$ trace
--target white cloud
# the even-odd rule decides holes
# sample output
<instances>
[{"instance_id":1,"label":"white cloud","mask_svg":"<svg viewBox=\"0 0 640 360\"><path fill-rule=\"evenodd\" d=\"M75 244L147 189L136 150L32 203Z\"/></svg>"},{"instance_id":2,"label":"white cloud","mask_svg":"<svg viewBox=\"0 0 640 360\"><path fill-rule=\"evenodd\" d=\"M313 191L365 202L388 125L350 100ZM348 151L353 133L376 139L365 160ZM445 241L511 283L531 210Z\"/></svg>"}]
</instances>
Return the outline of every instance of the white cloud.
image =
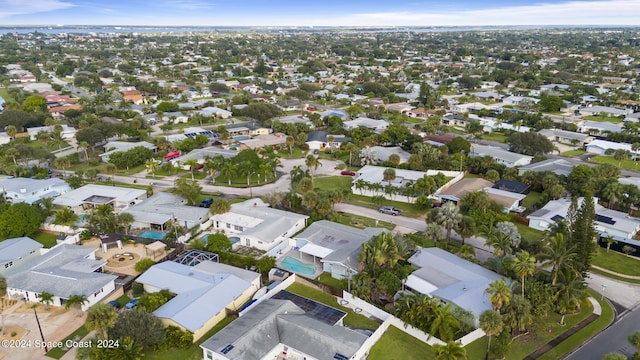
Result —
<instances>
[{"instance_id":1,"label":"white cloud","mask_svg":"<svg viewBox=\"0 0 640 360\"><path fill-rule=\"evenodd\" d=\"M20 15L29 14L59 10L76 6L72 3L59 0L29 0L28 2L23 0L0 0L0 18L15 15Z\"/></svg>"},{"instance_id":2,"label":"white cloud","mask_svg":"<svg viewBox=\"0 0 640 360\"><path fill-rule=\"evenodd\" d=\"M199 10L211 7L213 5L203 1L193 0L167 0L167 6L187 10Z\"/></svg>"}]
</instances>

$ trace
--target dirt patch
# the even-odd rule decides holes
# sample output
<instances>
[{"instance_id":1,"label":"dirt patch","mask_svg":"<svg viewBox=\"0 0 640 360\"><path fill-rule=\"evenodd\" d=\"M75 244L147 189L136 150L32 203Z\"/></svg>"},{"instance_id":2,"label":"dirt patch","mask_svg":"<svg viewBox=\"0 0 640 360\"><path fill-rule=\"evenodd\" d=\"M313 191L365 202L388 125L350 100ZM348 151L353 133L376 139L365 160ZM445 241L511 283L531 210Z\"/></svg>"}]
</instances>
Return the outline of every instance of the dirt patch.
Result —
<instances>
[{"instance_id":1,"label":"dirt patch","mask_svg":"<svg viewBox=\"0 0 640 360\"><path fill-rule=\"evenodd\" d=\"M136 264L140 260L140 256L136 253L132 252L124 252L122 253L117 253L107 259L107 264L106 266L114 268L125 267Z\"/></svg>"},{"instance_id":2,"label":"dirt patch","mask_svg":"<svg viewBox=\"0 0 640 360\"><path fill-rule=\"evenodd\" d=\"M12 312L17 313L33 313L34 306L38 314L53 316L58 316L67 312L66 308L57 306L49 305L48 310L44 304L36 303L26 303L21 305Z\"/></svg>"},{"instance_id":3,"label":"dirt patch","mask_svg":"<svg viewBox=\"0 0 640 360\"><path fill-rule=\"evenodd\" d=\"M22 338L26 333L26 329L22 327L16 326L10 326L10 325L4 327L5 336L2 336L2 332L0 330L0 341L5 340L17 340L22 339ZM12 334L16 334L13 337Z\"/></svg>"}]
</instances>

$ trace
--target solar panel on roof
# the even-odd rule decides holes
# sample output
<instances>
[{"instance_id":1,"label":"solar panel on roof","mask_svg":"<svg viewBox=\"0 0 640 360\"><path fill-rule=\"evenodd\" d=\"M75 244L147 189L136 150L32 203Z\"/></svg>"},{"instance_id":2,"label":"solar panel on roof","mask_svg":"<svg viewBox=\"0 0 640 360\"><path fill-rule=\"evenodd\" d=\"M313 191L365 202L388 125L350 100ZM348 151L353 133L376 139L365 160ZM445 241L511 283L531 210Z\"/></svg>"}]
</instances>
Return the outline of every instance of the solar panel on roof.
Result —
<instances>
[{"instance_id":1,"label":"solar panel on roof","mask_svg":"<svg viewBox=\"0 0 640 360\"><path fill-rule=\"evenodd\" d=\"M596 221L597 221L611 225L615 224L617 222L614 220L610 217L605 216L596 214Z\"/></svg>"},{"instance_id":2,"label":"solar panel on roof","mask_svg":"<svg viewBox=\"0 0 640 360\"><path fill-rule=\"evenodd\" d=\"M346 316L345 312L317 302L313 300L291 293L283 289L272 297L275 299L289 300L305 311L305 315L324 322L332 326L336 324L341 319Z\"/></svg>"},{"instance_id":3,"label":"solar panel on roof","mask_svg":"<svg viewBox=\"0 0 640 360\"><path fill-rule=\"evenodd\" d=\"M550 219L554 221L564 220L564 217L563 217L559 215L555 215Z\"/></svg>"},{"instance_id":4,"label":"solar panel on roof","mask_svg":"<svg viewBox=\"0 0 640 360\"><path fill-rule=\"evenodd\" d=\"M222 354L226 354L234 348L234 346L230 344L228 345L224 348L221 351Z\"/></svg>"},{"instance_id":5,"label":"solar panel on roof","mask_svg":"<svg viewBox=\"0 0 640 360\"><path fill-rule=\"evenodd\" d=\"M336 353L333 358L333 359L338 360L349 360L349 358L341 354L337 353Z\"/></svg>"}]
</instances>

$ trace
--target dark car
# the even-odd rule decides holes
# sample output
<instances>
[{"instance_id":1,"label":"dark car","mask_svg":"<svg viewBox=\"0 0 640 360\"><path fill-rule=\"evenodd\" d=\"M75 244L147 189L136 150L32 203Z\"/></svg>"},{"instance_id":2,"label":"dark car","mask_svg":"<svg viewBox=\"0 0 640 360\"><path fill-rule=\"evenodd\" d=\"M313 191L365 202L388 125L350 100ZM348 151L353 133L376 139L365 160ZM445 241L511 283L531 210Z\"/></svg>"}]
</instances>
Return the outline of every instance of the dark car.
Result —
<instances>
[{"instance_id":1,"label":"dark car","mask_svg":"<svg viewBox=\"0 0 640 360\"><path fill-rule=\"evenodd\" d=\"M213 201L213 199L211 198L206 198L201 202L199 206L205 208L209 208L211 205Z\"/></svg>"},{"instance_id":2,"label":"dark car","mask_svg":"<svg viewBox=\"0 0 640 360\"><path fill-rule=\"evenodd\" d=\"M320 150L318 149L314 149L313 152L313 154L318 155L320 152Z\"/></svg>"},{"instance_id":3,"label":"dark car","mask_svg":"<svg viewBox=\"0 0 640 360\"><path fill-rule=\"evenodd\" d=\"M355 176L356 174L355 172L351 171L344 170L346 171L341 171L341 175L350 176Z\"/></svg>"},{"instance_id":4,"label":"dark car","mask_svg":"<svg viewBox=\"0 0 640 360\"><path fill-rule=\"evenodd\" d=\"M379 210L380 213L388 214L394 216L396 216L400 214L401 210L398 209L391 206L383 206L385 207L381 207Z\"/></svg>"},{"instance_id":5,"label":"dark car","mask_svg":"<svg viewBox=\"0 0 640 360\"><path fill-rule=\"evenodd\" d=\"M110 301L107 303L111 306L116 309L120 309L121 307L120 303L116 300L112 300L114 301Z\"/></svg>"}]
</instances>

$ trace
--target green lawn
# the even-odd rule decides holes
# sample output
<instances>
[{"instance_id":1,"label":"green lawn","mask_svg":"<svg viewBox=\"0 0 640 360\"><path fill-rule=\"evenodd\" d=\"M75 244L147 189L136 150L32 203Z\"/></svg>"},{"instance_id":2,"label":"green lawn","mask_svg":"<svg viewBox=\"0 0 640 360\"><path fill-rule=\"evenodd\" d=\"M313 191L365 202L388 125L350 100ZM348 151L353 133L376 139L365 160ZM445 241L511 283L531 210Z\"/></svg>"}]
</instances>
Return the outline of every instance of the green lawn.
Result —
<instances>
[{"instance_id":1,"label":"green lawn","mask_svg":"<svg viewBox=\"0 0 640 360\"><path fill-rule=\"evenodd\" d=\"M371 349L368 358L370 360L422 360L435 359L436 354L431 346L391 325L385 332L380 339Z\"/></svg>"},{"instance_id":2,"label":"green lawn","mask_svg":"<svg viewBox=\"0 0 640 360\"><path fill-rule=\"evenodd\" d=\"M290 153L288 147L284 146L281 151L278 152L279 156L285 159L297 159L302 158L307 156L307 152L305 149L304 151L299 147L295 146L293 147L291 152Z\"/></svg>"},{"instance_id":3,"label":"green lawn","mask_svg":"<svg viewBox=\"0 0 640 360\"><path fill-rule=\"evenodd\" d=\"M600 164L610 164L618 168L618 161L613 158L614 157L608 156L601 155L595 156L590 158L589 161ZM640 171L640 162L631 160L624 160L620 163L622 169L634 171Z\"/></svg>"},{"instance_id":4,"label":"green lawn","mask_svg":"<svg viewBox=\"0 0 640 360\"><path fill-rule=\"evenodd\" d=\"M333 278L330 273L326 272L324 272L316 279L324 284L337 288L344 290L347 290L348 286L348 282L346 279L340 280Z\"/></svg>"},{"instance_id":5,"label":"green lawn","mask_svg":"<svg viewBox=\"0 0 640 360\"><path fill-rule=\"evenodd\" d=\"M392 230L397 226L395 224L388 222L349 213L333 213L332 216L332 221L351 226L359 228L374 227L381 227Z\"/></svg>"},{"instance_id":6,"label":"green lawn","mask_svg":"<svg viewBox=\"0 0 640 360\"><path fill-rule=\"evenodd\" d=\"M10 104L15 103L15 102L14 98L10 95L6 88L2 87L0 87L0 95L5 101L7 105Z\"/></svg>"},{"instance_id":7,"label":"green lawn","mask_svg":"<svg viewBox=\"0 0 640 360\"><path fill-rule=\"evenodd\" d=\"M411 217L416 218L420 217L426 214L427 210L419 208L419 207L413 204L402 202L385 199L380 205L373 203L372 198L367 196L364 196L356 194L353 194L349 196L349 198L344 200L343 202L351 204L370 208L377 209L382 206L392 206L397 208L401 210L403 216Z\"/></svg>"},{"instance_id":8,"label":"green lawn","mask_svg":"<svg viewBox=\"0 0 640 360\"><path fill-rule=\"evenodd\" d=\"M87 328L83 325L68 336L60 342L64 343L68 340L80 340L86 336L89 332ZM59 359L66 354L67 350L62 347L56 347L47 352L46 356L56 359Z\"/></svg>"},{"instance_id":9,"label":"green lawn","mask_svg":"<svg viewBox=\"0 0 640 360\"><path fill-rule=\"evenodd\" d=\"M57 234L48 233L38 231L32 238L36 241L40 243L46 248L50 248L56 245L57 245L57 240L56 242Z\"/></svg>"},{"instance_id":10,"label":"green lawn","mask_svg":"<svg viewBox=\"0 0 640 360\"><path fill-rule=\"evenodd\" d=\"M534 241L538 241L542 240L544 236L544 232L531 228L526 225L518 223L515 223L521 235L521 237L529 242Z\"/></svg>"},{"instance_id":11,"label":"green lawn","mask_svg":"<svg viewBox=\"0 0 640 360\"><path fill-rule=\"evenodd\" d=\"M294 283L286 289L288 291L338 309L347 312L347 315L344 319L344 325L353 328L357 328L375 330L381 325L378 322L356 313L352 310L338 304L337 300L334 296L312 288L303 285L299 283Z\"/></svg>"},{"instance_id":12,"label":"green lawn","mask_svg":"<svg viewBox=\"0 0 640 360\"><path fill-rule=\"evenodd\" d=\"M528 208L534 205L539 202L542 198L542 194L537 192L531 191L525 198L523 201L523 207Z\"/></svg>"},{"instance_id":13,"label":"green lawn","mask_svg":"<svg viewBox=\"0 0 640 360\"><path fill-rule=\"evenodd\" d=\"M168 350L148 353L145 354L144 359L161 360L172 360L176 359L185 360L198 360L202 359L203 355L202 349L200 347L201 344L233 321L235 317L228 316L222 320L208 332L203 337L186 349L177 349L173 348Z\"/></svg>"},{"instance_id":14,"label":"green lawn","mask_svg":"<svg viewBox=\"0 0 640 360\"><path fill-rule=\"evenodd\" d=\"M241 188L245 188L249 187L247 184L247 176L238 176L231 178L231 186L227 178L221 175L216 177L214 181L214 185L221 186L236 187ZM253 174L250 179L250 186L254 187L264 185L276 181L279 177L273 177L273 173L269 172L268 177L265 182L264 178L260 179L260 183L258 183L258 174ZM189 177L190 180L190 174Z\"/></svg>"},{"instance_id":15,"label":"green lawn","mask_svg":"<svg viewBox=\"0 0 640 360\"><path fill-rule=\"evenodd\" d=\"M577 157L582 155L586 153L586 151L582 149L578 149L574 150L570 150L559 154L562 156L569 157Z\"/></svg>"},{"instance_id":16,"label":"green lawn","mask_svg":"<svg viewBox=\"0 0 640 360\"><path fill-rule=\"evenodd\" d=\"M497 142L506 143L507 137L507 136L502 133L497 132L493 132L491 133L486 133L481 135L480 138L484 140Z\"/></svg>"},{"instance_id":17,"label":"green lawn","mask_svg":"<svg viewBox=\"0 0 640 360\"><path fill-rule=\"evenodd\" d=\"M348 176L318 176L313 179L314 189L319 190L337 190L342 191L351 189L352 181L352 177Z\"/></svg>"},{"instance_id":18,"label":"green lawn","mask_svg":"<svg viewBox=\"0 0 640 360\"><path fill-rule=\"evenodd\" d=\"M123 307L132 299L126 295L123 295L116 299L120 305L122 307Z\"/></svg>"},{"instance_id":19,"label":"green lawn","mask_svg":"<svg viewBox=\"0 0 640 360\"><path fill-rule=\"evenodd\" d=\"M640 276L640 261L636 258L627 256L612 250L607 253L606 249L598 247L592 261L592 264L618 273L627 275Z\"/></svg>"},{"instance_id":20,"label":"green lawn","mask_svg":"<svg viewBox=\"0 0 640 360\"><path fill-rule=\"evenodd\" d=\"M581 118L585 120L595 121L599 122L603 122L620 123L624 120L617 117L612 117L594 116L582 116Z\"/></svg>"},{"instance_id":21,"label":"green lawn","mask_svg":"<svg viewBox=\"0 0 640 360\"><path fill-rule=\"evenodd\" d=\"M602 313L600 317L570 337L548 352L542 355L539 359L546 360L552 360L561 358L566 354L585 342L597 334L611 324L614 319L614 312L612 307L608 301L602 299L595 291L588 289L589 294L598 301L602 308Z\"/></svg>"},{"instance_id":22,"label":"green lawn","mask_svg":"<svg viewBox=\"0 0 640 360\"><path fill-rule=\"evenodd\" d=\"M640 284L640 280L626 278L618 276L593 268L592 267L589 271L596 274L623 282L631 283L636 284Z\"/></svg>"}]
</instances>

